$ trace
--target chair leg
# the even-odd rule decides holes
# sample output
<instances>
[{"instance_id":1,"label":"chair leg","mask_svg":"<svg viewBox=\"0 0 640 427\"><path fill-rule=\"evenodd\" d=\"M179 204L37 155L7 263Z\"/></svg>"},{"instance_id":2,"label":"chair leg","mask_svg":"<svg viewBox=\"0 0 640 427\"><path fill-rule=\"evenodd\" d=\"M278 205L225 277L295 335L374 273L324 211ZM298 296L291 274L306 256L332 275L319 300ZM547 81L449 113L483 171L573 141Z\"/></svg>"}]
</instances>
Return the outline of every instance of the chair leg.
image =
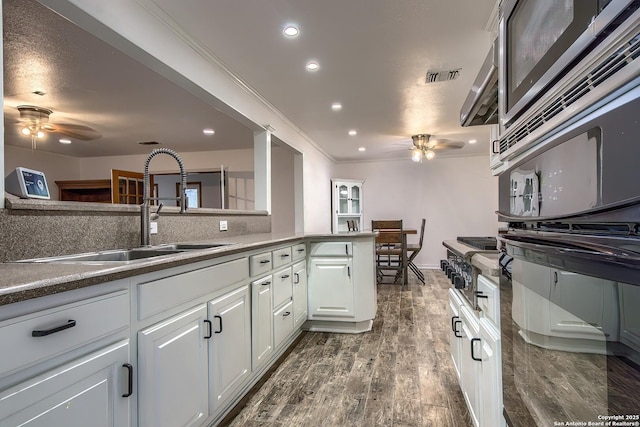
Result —
<instances>
[{"instance_id":1,"label":"chair leg","mask_svg":"<svg viewBox=\"0 0 640 427\"><path fill-rule=\"evenodd\" d=\"M408 265L411 270L412 270L419 280L424 286L425 283L425 279L424 275L417 267L413 262L410 262Z\"/></svg>"}]
</instances>

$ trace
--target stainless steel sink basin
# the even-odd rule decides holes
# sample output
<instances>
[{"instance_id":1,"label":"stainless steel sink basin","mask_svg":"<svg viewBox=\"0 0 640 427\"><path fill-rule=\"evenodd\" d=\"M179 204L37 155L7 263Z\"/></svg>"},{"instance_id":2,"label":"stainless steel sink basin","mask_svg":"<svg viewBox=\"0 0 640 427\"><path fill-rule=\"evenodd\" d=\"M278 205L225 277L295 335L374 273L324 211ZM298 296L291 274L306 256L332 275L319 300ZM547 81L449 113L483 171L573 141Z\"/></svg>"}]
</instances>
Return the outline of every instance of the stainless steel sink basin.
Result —
<instances>
[{"instance_id":1,"label":"stainless steel sink basin","mask_svg":"<svg viewBox=\"0 0 640 427\"><path fill-rule=\"evenodd\" d=\"M227 246L230 244L228 243L177 243L173 244L162 246L164 248L168 248L178 250L200 250L209 249Z\"/></svg>"},{"instance_id":2,"label":"stainless steel sink basin","mask_svg":"<svg viewBox=\"0 0 640 427\"><path fill-rule=\"evenodd\" d=\"M115 250L99 252L68 255L56 257L43 258L19 261L22 262L51 263L71 263L94 262L127 262L174 254L184 251L173 248L136 248L132 249Z\"/></svg>"}]
</instances>

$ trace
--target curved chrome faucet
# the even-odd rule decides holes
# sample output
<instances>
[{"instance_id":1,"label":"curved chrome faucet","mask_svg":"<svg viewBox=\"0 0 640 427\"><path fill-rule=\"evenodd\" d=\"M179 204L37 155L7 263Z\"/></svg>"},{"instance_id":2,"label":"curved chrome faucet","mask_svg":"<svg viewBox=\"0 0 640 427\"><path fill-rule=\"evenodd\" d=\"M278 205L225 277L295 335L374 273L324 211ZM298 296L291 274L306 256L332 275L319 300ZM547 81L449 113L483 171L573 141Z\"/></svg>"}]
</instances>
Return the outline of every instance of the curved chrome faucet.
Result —
<instances>
[{"instance_id":1,"label":"curved chrome faucet","mask_svg":"<svg viewBox=\"0 0 640 427\"><path fill-rule=\"evenodd\" d=\"M166 148L159 148L153 150L146 159L144 168L143 203L141 206L141 246L150 246L150 200L180 200L180 213L186 213L187 201L186 191L187 185L187 175L185 171L183 163L179 155L173 150ZM151 159L159 154L168 154L176 160L179 166L181 178L180 195L176 199L168 198L150 197L150 185L149 166ZM156 219L162 207L162 203L156 213Z\"/></svg>"}]
</instances>

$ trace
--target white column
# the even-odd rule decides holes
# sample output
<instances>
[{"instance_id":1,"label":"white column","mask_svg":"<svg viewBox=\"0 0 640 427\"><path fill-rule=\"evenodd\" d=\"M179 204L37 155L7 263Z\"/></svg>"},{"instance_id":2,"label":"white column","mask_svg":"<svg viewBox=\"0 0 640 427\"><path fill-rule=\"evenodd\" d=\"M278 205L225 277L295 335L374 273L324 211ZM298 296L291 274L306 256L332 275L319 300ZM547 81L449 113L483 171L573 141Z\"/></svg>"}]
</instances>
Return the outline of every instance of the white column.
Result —
<instances>
[{"instance_id":1,"label":"white column","mask_svg":"<svg viewBox=\"0 0 640 427\"><path fill-rule=\"evenodd\" d=\"M271 214L271 133L267 130L254 133L254 174L255 210L264 210Z\"/></svg>"},{"instance_id":2,"label":"white column","mask_svg":"<svg viewBox=\"0 0 640 427\"><path fill-rule=\"evenodd\" d=\"M304 194L303 190L304 186L303 175L303 154L297 152L294 156L294 198L295 220L295 232L300 233L304 232Z\"/></svg>"}]
</instances>

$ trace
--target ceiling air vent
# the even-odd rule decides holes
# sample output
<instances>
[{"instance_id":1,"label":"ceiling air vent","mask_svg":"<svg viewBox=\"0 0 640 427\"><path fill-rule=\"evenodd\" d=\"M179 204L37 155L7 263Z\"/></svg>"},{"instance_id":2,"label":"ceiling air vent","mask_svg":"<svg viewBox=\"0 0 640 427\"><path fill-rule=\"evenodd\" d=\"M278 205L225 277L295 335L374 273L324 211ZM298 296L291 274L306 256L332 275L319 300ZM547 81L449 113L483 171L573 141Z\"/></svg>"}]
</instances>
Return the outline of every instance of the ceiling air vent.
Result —
<instances>
[{"instance_id":1,"label":"ceiling air vent","mask_svg":"<svg viewBox=\"0 0 640 427\"><path fill-rule=\"evenodd\" d=\"M460 74L461 69L459 67L458 69L448 70L427 70L426 76L425 83L433 83L437 82L454 80L458 78Z\"/></svg>"}]
</instances>

